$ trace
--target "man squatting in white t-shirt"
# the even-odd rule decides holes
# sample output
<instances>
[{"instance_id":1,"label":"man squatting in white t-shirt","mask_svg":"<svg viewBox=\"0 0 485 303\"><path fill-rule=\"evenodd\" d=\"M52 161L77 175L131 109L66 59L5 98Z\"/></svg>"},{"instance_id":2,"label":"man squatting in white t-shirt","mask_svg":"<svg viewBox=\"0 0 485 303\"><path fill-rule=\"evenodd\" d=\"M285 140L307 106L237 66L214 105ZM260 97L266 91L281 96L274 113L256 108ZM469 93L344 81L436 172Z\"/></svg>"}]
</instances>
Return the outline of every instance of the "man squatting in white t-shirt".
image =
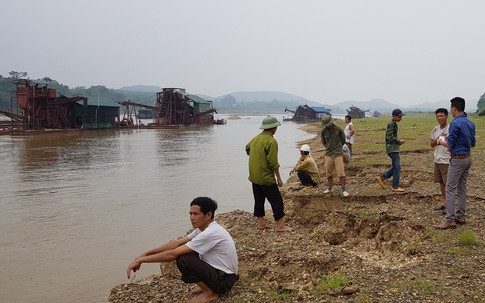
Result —
<instances>
[{"instance_id":1,"label":"man squatting in white t-shirt","mask_svg":"<svg viewBox=\"0 0 485 303\"><path fill-rule=\"evenodd\" d=\"M190 292L198 295L187 302L209 302L218 298L229 291L238 279L238 265L237 254L234 242L228 231L214 221L214 215L217 208L217 202L207 197L197 197L190 204L190 221L195 230L186 236L166 243L161 246L148 251L138 256L128 267L126 276L130 279L130 273L139 270L142 263L170 262L176 260L176 264L182 275L181 279L186 283L194 283L198 285Z\"/></svg>"}]
</instances>

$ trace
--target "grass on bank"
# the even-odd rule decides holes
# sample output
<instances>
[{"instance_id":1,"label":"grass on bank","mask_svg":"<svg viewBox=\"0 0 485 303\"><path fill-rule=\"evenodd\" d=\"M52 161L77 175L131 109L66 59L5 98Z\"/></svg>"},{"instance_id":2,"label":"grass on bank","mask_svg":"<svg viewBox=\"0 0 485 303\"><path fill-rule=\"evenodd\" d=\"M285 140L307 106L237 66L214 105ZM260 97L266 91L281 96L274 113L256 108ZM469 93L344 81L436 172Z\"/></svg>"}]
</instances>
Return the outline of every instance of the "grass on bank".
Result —
<instances>
[{"instance_id":1,"label":"grass on bank","mask_svg":"<svg viewBox=\"0 0 485 303\"><path fill-rule=\"evenodd\" d=\"M480 245L480 242L478 241L474 232L470 230L463 230L458 237L458 240L461 245L470 246L475 246Z\"/></svg>"},{"instance_id":2,"label":"grass on bank","mask_svg":"<svg viewBox=\"0 0 485 303\"><path fill-rule=\"evenodd\" d=\"M459 235L451 236L448 234L437 231L429 231L431 236L432 241L436 243L451 243L451 248L450 246L443 250L443 253L450 255L457 256L464 256L469 255L473 253L475 247L480 247L485 245L477 239L476 235L473 231L465 229L458 234Z\"/></svg>"},{"instance_id":3,"label":"grass on bank","mask_svg":"<svg viewBox=\"0 0 485 303\"><path fill-rule=\"evenodd\" d=\"M389 116L377 117L358 119L353 119L352 121L356 130L356 140L353 148L354 154L359 155L353 161L354 164L360 166L371 166L389 162L385 153L385 135L387 124L391 119L390 115ZM410 153L422 151L431 153L432 149L430 145L429 136L433 128L438 124L434 113L426 113L424 114L412 113L404 116L401 122L398 123L399 131L398 135L400 139L405 139L406 143L401 146L401 152L406 153ZM476 147L472 149L472 154L476 160L485 155L485 116L474 115L467 115L476 127ZM473 167L476 169L485 169L485 161L474 161ZM336 124L345 129L345 123L340 119ZM447 123L451 123L453 118L450 113Z\"/></svg>"},{"instance_id":4,"label":"grass on bank","mask_svg":"<svg viewBox=\"0 0 485 303\"><path fill-rule=\"evenodd\" d=\"M371 298L368 293L364 292L360 293L359 292L356 296L356 303L372 303L372 302Z\"/></svg>"},{"instance_id":5,"label":"grass on bank","mask_svg":"<svg viewBox=\"0 0 485 303\"><path fill-rule=\"evenodd\" d=\"M328 293L330 291L340 288L346 287L350 285L350 283L348 279L345 275L336 273L330 273L330 274L323 276L320 280L316 286L314 290L316 295L324 295Z\"/></svg>"},{"instance_id":6,"label":"grass on bank","mask_svg":"<svg viewBox=\"0 0 485 303\"><path fill-rule=\"evenodd\" d=\"M437 287L435 283L431 281L422 278L418 278L414 279L397 282L396 287L400 292L413 292L417 293L422 296L423 296L434 293L437 291Z\"/></svg>"}]
</instances>

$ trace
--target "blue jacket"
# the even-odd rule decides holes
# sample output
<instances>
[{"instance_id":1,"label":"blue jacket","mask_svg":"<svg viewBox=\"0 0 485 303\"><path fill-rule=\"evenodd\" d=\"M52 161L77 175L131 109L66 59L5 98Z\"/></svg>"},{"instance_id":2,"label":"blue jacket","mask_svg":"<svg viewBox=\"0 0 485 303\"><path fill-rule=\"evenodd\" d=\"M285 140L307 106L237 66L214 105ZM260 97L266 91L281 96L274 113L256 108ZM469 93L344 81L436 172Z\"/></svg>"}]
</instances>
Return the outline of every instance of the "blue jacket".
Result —
<instances>
[{"instance_id":1,"label":"blue jacket","mask_svg":"<svg viewBox=\"0 0 485 303\"><path fill-rule=\"evenodd\" d=\"M471 148L475 146L476 142L475 135L475 126L472 121L468 119L466 113L456 116L450 124L448 138L447 142L450 150L451 155L463 155L470 154Z\"/></svg>"}]
</instances>

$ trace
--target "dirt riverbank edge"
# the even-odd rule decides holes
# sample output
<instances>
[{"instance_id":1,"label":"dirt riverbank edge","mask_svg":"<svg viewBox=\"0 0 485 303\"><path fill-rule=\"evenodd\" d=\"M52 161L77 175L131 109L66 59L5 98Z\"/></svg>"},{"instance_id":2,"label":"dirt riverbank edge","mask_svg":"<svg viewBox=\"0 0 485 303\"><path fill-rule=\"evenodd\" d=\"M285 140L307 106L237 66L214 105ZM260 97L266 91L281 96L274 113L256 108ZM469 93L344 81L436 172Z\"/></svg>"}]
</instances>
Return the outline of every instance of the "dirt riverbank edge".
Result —
<instances>
[{"instance_id":1,"label":"dirt riverbank edge","mask_svg":"<svg viewBox=\"0 0 485 303\"><path fill-rule=\"evenodd\" d=\"M442 214L432 209L440 200L438 184L433 183L432 164L433 155L431 149L405 153L401 155L402 167L401 183L406 193L391 193L389 183L386 189L380 189L374 178L390 165L389 161L383 150L380 164L357 166L354 160L346 166L348 198L341 198L338 189L329 194L322 194L326 188L324 177L319 187L302 190L294 176L281 189L285 201L286 221L295 230L289 233L257 230L255 220L251 213L238 210L217 215L216 220L230 232L236 243L239 258L240 278L230 293L215 302L468 302L485 302L485 217L484 197L485 171L473 165L468 180L468 222L454 230L439 231L431 227L442 220ZM110 290L109 303L137 302L184 302L191 298L191 286L183 283L174 263L163 263L161 273L132 283L119 285ZM318 136L304 142L310 145L314 157L322 173L323 163L323 148ZM370 152L357 151L353 158L366 157ZM474 160L483 159L484 153L478 150L474 155ZM273 224L271 212L267 212L267 222Z\"/></svg>"}]
</instances>

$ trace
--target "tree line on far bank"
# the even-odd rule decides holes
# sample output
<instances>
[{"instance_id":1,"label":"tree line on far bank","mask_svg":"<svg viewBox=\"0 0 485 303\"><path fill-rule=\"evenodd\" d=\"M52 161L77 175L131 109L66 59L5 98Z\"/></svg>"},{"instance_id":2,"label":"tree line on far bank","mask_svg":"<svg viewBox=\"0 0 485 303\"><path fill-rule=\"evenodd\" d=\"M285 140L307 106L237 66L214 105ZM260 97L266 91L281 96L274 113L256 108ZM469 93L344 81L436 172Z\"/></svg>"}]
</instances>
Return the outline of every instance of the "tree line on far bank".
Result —
<instances>
[{"instance_id":1,"label":"tree line on far bank","mask_svg":"<svg viewBox=\"0 0 485 303\"><path fill-rule=\"evenodd\" d=\"M91 100L110 100L115 103L129 100L148 105L154 105L157 95L153 92L128 91L117 89L111 89L101 85L92 86L88 88L84 87L78 87L72 88L48 77L32 81L40 81L46 83L51 88L55 88L59 95L64 95L68 97L79 95L84 96ZM14 93L15 87L12 83L14 80L27 78L28 73L24 72L10 71L8 77L0 76L0 110L10 110L11 104L11 98ZM276 100L270 102L254 101L243 105L246 108L281 108L288 107L287 103ZM237 102L230 94L219 100L213 105L217 108L233 108ZM477 104L477 112L481 115L485 115L485 92L480 98ZM289 108L296 108L298 104L290 104Z\"/></svg>"},{"instance_id":2,"label":"tree line on far bank","mask_svg":"<svg viewBox=\"0 0 485 303\"><path fill-rule=\"evenodd\" d=\"M86 97L90 100L98 100L98 98L104 100L110 100L114 102L121 102L129 100L149 105L154 105L156 95L152 92L135 92L111 89L101 85L92 86L88 88L84 87L78 87L72 88L48 77L45 77L41 79L29 79L47 84L49 88L56 88L58 95L63 95L69 97L80 95ZM9 77L0 76L0 109L6 110L10 110L11 104L11 97L15 92L15 86L12 82L18 79L25 79L29 75L25 72L17 72L13 71L9 73Z\"/></svg>"}]
</instances>

